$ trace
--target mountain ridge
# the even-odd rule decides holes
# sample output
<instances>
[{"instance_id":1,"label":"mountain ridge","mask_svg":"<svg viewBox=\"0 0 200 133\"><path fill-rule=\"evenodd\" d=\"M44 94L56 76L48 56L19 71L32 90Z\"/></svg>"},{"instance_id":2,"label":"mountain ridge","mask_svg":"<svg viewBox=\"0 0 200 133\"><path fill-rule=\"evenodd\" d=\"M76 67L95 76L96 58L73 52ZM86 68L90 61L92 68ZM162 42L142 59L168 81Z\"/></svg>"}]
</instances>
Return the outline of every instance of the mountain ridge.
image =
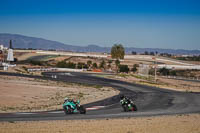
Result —
<instances>
[{"instance_id":1,"label":"mountain ridge","mask_svg":"<svg viewBox=\"0 0 200 133\"><path fill-rule=\"evenodd\" d=\"M2 44L7 47L9 46L9 40L13 40L13 47L16 48L21 48L26 49L31 48L35 49L52 50L61 50L77 52L102 52L109 53L111 48L112 47L103 47L93 44L91 44L87 46L77 46L66 44L60 42L36 37L32 37L18 34L2 33L0 33L0 44ZM175 49L171 49L153 48L141 48L129 47L125 47L125 51L126 53L130 53L133 51L137 52L138 53L143 53L146 51L150 52L154 52L156 51L160 53L179 54L200 54L200 50L193 50Z\"/></svg>"}]
</instances>

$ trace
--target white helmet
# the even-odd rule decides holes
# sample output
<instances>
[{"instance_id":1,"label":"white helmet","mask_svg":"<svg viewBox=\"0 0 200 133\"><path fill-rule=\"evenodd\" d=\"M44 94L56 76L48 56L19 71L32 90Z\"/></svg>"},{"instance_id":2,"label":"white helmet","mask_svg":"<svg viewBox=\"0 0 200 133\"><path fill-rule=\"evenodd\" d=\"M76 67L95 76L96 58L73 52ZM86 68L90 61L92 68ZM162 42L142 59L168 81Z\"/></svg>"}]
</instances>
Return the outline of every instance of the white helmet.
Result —
<instances>
[{"instance_id":1,"label":"white helmet","mask_svg":"<svg viewBox=\"0 0 200 133\"><path fill-rule=\"evenodd\" d=\"M67 97L63 100L66 101L70 99Z\"/></svg>"}]
</instances>

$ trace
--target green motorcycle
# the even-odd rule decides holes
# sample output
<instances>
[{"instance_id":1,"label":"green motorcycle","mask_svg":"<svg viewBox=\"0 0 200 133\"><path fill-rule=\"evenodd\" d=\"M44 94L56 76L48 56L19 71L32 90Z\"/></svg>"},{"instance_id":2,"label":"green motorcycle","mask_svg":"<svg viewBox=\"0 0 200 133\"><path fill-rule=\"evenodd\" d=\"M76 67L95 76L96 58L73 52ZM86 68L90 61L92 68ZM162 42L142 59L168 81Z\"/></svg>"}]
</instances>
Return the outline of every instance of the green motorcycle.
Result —
<instances>
[{"instance_id":1,"label":"green motorcycle","mask_svg":"<svg viewBox=\"0 0 200 133\"><path fill-rule=\"evenodd\" d=\"M125 112L132 111L137 111L137 107L133 102L133 101L126 98L125 98L121 100L120 99L120 103L122 107Z\"/></svg>"},{"instance_id":2,"label":"green motorcycle","mask_svg":"<svg viewBox=\"0 0 200 133\"><path fill-rule=\"evenodd\" d=\"M63 109L66 115L67 114L71 114L75 113L86 114L86 110L81 104L80 106L80 101L79 100L76 102L75 102L72 100L66 100L63 105Z\"/></svg>"}]
</instances>

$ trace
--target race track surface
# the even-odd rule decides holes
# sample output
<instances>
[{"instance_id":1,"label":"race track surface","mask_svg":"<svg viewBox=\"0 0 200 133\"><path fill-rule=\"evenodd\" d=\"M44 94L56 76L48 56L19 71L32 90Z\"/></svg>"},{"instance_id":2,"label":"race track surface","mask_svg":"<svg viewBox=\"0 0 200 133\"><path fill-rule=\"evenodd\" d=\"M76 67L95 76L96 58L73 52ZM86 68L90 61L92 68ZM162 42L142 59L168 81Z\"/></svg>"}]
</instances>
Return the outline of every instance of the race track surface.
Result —
<instances>
[{"instance_id":1,"label":"race track surface","mask_svg":"<svg viewBox=\"0 0 200 133\"><path fill-rule=\"evenodd\" d=\"M123 112L123 111L119 103L119 95L100 101L84 105L88 110L85 115L81 114L77 114L65 115L62 110L51 111L41 112L31 112L19 113L21 112L13 113L0 113L0 121L26 121L49 120L64 120L87 119L107 118L130 117L152 116L161 115L183 114L192 113L200 113L200 93L179 92L175 91L140 85L125 82L121 81L97 77L92 74L86 73L81 73L69 72L71 73L63 72L49 72L43 73L44 77L17 74L9 73L10 74L1 72L0 75L21 76L38 78L56 80L67 82L79 83L88 84L108 86L112 87L119 90L121 95L123 94L132 99L133 99L138 108L138 112Z\"/></svg>"}]
</instances>

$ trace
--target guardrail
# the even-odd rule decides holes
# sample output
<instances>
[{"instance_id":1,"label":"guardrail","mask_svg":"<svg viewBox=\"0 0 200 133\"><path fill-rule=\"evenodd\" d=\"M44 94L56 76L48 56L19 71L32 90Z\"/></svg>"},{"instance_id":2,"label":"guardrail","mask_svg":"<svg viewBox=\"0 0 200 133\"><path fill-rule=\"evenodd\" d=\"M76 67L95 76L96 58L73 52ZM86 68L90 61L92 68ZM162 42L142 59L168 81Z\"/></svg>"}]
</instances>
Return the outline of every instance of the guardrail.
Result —
<instances>
[{"instance_id":1,"label":"guardrail","mask_svg":"<svg viewBox=\"0 0 200 133\"><path fill-rule=\"evenodd\" d=\"M200 78L196 77L187 77L173 76L160 76L163 78L173 79L184 80L192 81L196 81L200 82Z\"/></svg>"},{"instance_id":2,"label":"guardrail","mask_svg":"<svg viewBox=\"0 0 200 133\"><path fill-rule=\"evenodd\" d=\"M76 72L80 72L87 71L87 69L78 69L64 68L31 68L27 69L28 72L32 72L41 71L65 71Z\"/></svg>"},{"instance_id":3,"label":"guardrail","mask_svg":"<svg viewBox=\"0 0 200 133\"><path fill-rule=\"evenodd\" d=\"M160 64L162 65L157 65L157 68L161 68L174 69L191 69L189 70L193 69L200 70L200 65L189 65L191 66L183 65L172 65Z\"/></svg>"}]
</instances>

